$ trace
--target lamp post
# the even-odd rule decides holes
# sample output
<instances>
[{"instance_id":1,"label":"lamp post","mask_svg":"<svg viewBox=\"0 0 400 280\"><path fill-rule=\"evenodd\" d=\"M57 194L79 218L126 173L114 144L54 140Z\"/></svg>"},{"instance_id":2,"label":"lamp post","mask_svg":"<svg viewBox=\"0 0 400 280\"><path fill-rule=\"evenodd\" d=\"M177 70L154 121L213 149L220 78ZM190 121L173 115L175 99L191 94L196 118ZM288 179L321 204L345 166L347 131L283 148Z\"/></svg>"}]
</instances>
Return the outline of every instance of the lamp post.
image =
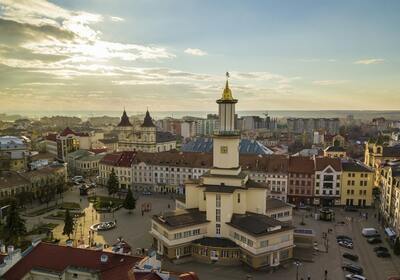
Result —
<instances>
[{"instance_id":1,"label":"lamp post","mask_svg":"<svg viewBox=\"0 0 400 280\"><path fill-rule=\"evenodd\" d=\"M300 266L303 264L299 261L295 261L294 263L296 266L296 280L298 280L299 274L299 266Z\"/></svg>"}]
</instances>

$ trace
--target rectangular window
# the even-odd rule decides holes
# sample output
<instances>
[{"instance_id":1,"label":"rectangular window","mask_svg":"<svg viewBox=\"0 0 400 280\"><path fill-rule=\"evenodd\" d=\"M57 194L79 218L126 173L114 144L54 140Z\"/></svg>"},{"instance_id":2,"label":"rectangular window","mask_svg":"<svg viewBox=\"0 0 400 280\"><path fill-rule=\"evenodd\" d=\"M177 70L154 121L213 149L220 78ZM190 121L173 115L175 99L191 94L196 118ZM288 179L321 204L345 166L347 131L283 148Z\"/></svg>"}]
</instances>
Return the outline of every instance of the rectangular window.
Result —
<instances>
[{"instance_id":1,"label":"rectangular window","mask_svg":"<svg viewBox=\"0 0 400 280\"><path fill-rule=\"evenodd\" d=\"M216 207L220 208L221 206L221 195L220 194L216 194Z\"/></svg>"},{"instance_id":2,"label":"rectangular window","mask_svg":"<svg viewBox=\"0 0 400 280\"><path fill-rule=\"evenodd\" d=\"M221 209L216 209L216 222L220 222L221 220Z\"/></svg>"},{"instance_id":3,"label":"rectangular window","mask_svg":"<svg viewBox=\"0 0 400 280\"><path fill-rule=\"evenodd\" d=\"M221 225L220 224L216 224L216 234L219 235L221 234Z\"/></svg>"},{"instance_id":4,"label":"rectangular window","mask_svg":"<svg viewBox=\"0 0 400 280\"><path fill-rule=\"evenodd\" d=\"M238 193L237 196L237 202L240 203L240 193Z\"/></svg>"},{"instance_id":5,"label":"rectangular window","mask_svg":"<svg viewBox=\"0 0 400 280\"><path fill-rule=\"evenodd\" d=\"M262 247L263 248L268 246L268 240L264 240L260 242L260 247Z\"/></svg>"}]
</instances>

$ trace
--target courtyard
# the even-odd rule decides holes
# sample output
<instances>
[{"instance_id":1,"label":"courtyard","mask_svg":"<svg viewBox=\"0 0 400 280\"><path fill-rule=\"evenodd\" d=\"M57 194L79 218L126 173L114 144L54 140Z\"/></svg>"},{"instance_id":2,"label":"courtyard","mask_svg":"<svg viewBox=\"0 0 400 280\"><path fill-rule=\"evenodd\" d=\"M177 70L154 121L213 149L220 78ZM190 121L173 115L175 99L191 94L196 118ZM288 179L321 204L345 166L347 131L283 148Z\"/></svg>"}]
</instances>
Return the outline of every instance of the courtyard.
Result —
<instances>
[{"instance_id":1,"label":"courtyard","mask_svg":"<svg viewBox=\"0 0 400 280\"><path fill-rule=\"evenodd\" d=\"M327 280L343 279L346 274L341 267L343 263L350 262L342 258L343 252L349 252L359 256L358 264L363 267L365 276L370 280L385 280L390 276L400 276L400 258L392 253L392 258L378 258L373 251L374 247L379 245L369 245L361 234L361 229L365 227L374 227L379 229L383 240L384 235L383 230L378 226L378 222L373 209L362 210L369 213L369 219L360 216L359 212L345 212L340 208L335 208L335 221L330 222L316 221L307 210L295 210L293 224L297 227L314 229L315 239L318 243L319 252L313 252L312 261L302 262L298 268L298 279L324 279L325 269L328 273ZM161 213L175 208L174 202L169 195L154 194L146 195L137 194L138 198L135 210L130 214L123 208L111 213L98 213L94 210L92 205L85 196L80 196L78 189L74 187L64 194L63 201L68 202L78 202L85 215L77 219L77 226L72 238L76 240L83 240L84 244L89 244L89 234L90 226L97 223L107 221L117 221L116 228L106 231L95 232L93 241L99 244L105 244L112 245L121 237L131 245L133 249L140 248L149 248L153 242L149 233L152 215ZM195 271L203 279L296 279L296 267L293 262L288 263L274 271L255 271L245 266L223 266L191 262L180 264L175 264L165 261L163 265L165 269L176 272L189 271ZM39 223L58 223L53 231L54 237L60 239L60 245L66 244L67 236L62 235L63 227L63 222L45 218L50 212L36 217L26 218L28 229ZM336 235L347 235L353 238L354 244L354 249L347 249L339 246L336 242ZM141 214L141 204L151 204L151 211ZM96 195L107 195L107 191L101 187L96 190ZM330 231L327 236L328 246L324 244L323 233ZM389 247L384 239L382 246ZM303 220L306 225L299 225Z\"/></svg>"}]
</instances>

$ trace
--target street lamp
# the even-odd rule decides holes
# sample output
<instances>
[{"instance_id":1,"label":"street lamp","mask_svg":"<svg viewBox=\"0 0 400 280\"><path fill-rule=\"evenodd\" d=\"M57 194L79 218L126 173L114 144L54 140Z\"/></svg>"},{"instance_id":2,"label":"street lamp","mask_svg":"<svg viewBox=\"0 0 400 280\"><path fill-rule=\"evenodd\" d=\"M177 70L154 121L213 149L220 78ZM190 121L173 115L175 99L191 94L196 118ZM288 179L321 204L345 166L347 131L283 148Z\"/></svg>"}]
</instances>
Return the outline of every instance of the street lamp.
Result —
<instances>
[{"instance_id":1,"label":"street lamp","mask_svg":"<svg viewBox=\"0 0 400 280\"><path fill-rule=\"evenodd\" d=\"M298 274L299 270L299 266L303 265L302 264L300 261L296 261L295 260L294 265L296 265L296 280L298 280L299 275Z\"/></svg>"}]
</instances>

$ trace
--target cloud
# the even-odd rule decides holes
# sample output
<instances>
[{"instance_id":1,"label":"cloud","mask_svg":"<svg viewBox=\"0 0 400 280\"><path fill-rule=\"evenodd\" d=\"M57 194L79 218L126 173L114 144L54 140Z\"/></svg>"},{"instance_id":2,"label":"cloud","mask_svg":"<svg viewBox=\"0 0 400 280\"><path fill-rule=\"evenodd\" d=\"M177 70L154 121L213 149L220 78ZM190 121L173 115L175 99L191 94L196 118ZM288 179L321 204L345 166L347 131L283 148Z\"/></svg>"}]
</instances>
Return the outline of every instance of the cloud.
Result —
<instances>
[{"instance_id":1,"label":"cloud","mask_svg":"<svg viewBox=\"0 0 400 280\"><path fill-rule=\"evenodd\" d=\"M110 16L110 20L114 22L121 22L126 20L120 17L114 16Z\"/></svg>"},{"instance_id":2,"label":"cloud","mask_svg":"<svg viewBox=\"0 0 400 280\"><path fill-rule=\"evenodd\" d=\"M313 84L318 85L324 86L337 85L346 83L349 81L343 80L316 80L312 82Z\"/></svg>"},{"instance_id":3,"label":"cloud","mask_svg":"<svg viewBox=\"0 0 400 280\"><path fill-rule=\"evenodd\" d=\"M361 64L366 65L375 64L379 64L384 62L384 59L376 58L372 58L368 59L364 59L360 60L354 62L354 64Z\"/></svg>"},{"instance_id":4,"label":"cloud","mask_svg":"<svg viewBox=\"0 0 400 280\"><path fill-rule=\"evenodd\" d=\"M187 49L183 51L187 54L188 54L196 56L206 56L207 54L208 53L202 50L197 48L187 48Z\"/></svg>"}]
</instances>

